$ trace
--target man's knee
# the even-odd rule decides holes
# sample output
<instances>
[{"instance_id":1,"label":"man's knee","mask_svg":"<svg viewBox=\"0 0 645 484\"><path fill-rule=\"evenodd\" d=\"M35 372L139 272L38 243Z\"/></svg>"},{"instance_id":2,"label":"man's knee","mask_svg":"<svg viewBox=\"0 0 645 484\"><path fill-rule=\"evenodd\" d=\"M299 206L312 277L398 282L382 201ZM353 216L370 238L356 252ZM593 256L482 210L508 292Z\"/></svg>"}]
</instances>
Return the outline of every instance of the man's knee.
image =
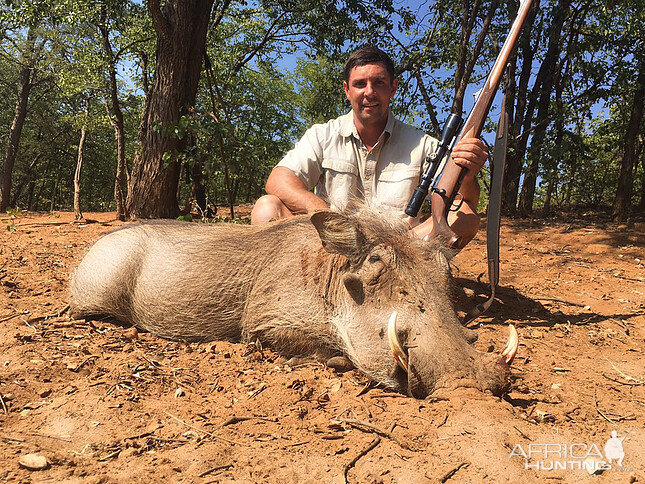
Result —
<instances>
[{"instance_id":1,"label":"man's knee","mask_svg":"<svg viewBox=\"0 0 645 484\"><path fill-rule=\"evenodd\" d=\"M274 195L264 195L257 200L251 212L251 224L259 224L264 223L291 215L291 213L278 197Z\"/></svg>"}]
</instances>

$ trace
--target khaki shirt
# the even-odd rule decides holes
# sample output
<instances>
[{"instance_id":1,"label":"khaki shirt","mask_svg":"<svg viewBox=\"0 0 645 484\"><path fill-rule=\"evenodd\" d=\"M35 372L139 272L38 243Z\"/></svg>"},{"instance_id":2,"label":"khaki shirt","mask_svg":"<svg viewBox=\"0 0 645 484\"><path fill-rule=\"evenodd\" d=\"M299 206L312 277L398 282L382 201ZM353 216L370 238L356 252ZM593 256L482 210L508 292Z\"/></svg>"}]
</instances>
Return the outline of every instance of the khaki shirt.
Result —
<instances>
[{"instance_id":1,"label":"khaki shirt","mask_svg":"<svg viewBox=\"0 0 645 484\"><path fill-rule=\"evenodd\" d=\"M397 120L390 111L384 131L373 148L368 151L361 141L353 121L352 111L324 124L317 124L310 128L292 150L288 152L278 165L288 168L296 174L308 188L334 208L343 209L350 200L359 198L378 210L392 212L404 217L404 211L422 175L426 157L435 151L438 141L428 136L424 132Z\"/></svg>"}]
</instances>

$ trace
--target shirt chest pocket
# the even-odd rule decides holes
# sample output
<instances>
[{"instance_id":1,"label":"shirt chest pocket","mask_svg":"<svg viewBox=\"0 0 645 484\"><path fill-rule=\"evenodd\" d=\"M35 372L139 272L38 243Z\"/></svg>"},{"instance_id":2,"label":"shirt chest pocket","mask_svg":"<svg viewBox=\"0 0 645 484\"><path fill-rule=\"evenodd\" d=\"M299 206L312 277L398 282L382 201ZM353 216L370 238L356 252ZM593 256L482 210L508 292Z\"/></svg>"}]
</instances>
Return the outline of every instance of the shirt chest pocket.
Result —
<instances>
[{"instance_id":1,"label":"shirt chest pocket","mask_svg":"<svg viewBox=\"0 0 645 484\"><path fill-rule=\"evenodd\" d=\"M347 202L353 198L361 198L359 183L359 174L358 167L349 161L344 159L334 158L327 158L322 161L323 172L320 189L317 194L327 201L334 208L343 209L347 204Z\"/></svg>"},{"instance_id":2,"label":"shirt chest pocket","mask_svg":"<svg viewBox=\"0 0 645 484\"><path fill-rule=\"evenodd\" d=\"M384 171L380 174L376 189L377 198L380 203L388 206L397 210L404 211L419 181L420 173L420 169L404 168L400 169Z\"/></svg>"}]
</instances>

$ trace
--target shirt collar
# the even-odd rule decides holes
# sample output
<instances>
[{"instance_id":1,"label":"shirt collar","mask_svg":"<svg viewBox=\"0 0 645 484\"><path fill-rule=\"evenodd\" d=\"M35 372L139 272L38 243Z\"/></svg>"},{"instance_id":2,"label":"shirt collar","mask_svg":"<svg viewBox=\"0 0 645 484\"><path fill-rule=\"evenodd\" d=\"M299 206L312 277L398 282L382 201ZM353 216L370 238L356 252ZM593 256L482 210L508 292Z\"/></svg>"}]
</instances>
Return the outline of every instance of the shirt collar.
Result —
<instances>
[{"instance_id":1,"label":"shirt collar","mask_svg":"<svg viewBox=\"0 0 645 484\"><path fill-rule=\"evenodd\" d=\"M358 139L360 139L356 128L354 122L353 113L354 112L350 111L343 116L341 120L339 133L344 137L348 137L352 135ZM383 132L387 133L388 137L392 134L396 120L391 111L392 110L388 110L388 119Z\"/></svg>"}]
</instances>

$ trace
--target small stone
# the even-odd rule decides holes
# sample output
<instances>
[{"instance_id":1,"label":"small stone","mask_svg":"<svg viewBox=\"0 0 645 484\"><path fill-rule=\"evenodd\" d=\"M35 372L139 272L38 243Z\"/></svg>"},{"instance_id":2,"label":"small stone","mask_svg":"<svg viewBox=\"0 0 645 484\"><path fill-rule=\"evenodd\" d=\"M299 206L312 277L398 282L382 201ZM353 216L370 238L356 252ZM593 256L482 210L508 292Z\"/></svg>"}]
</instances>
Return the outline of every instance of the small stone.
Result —
<instances>
[{"instance_id":1,"label":"small stone","mask_svg":"<svg viewBox=\"0 0 645 484\"><path fill-rule=\"evenodd\" d=\"M335 379L334 381L333 379L330 385L330 392L335 393L339 391L341 389L342 385L342 381L338 379Z\"/></svg>"},{"instance_id":2,"label":"small stone","mask_svg":"<svg viewBox=\"0 0 645 484\"><path fill-rule=\"evenodd\" d=\"M180 387L176 389L174 396L174 398L179 398L184 396L185 395L185 391Z\"/></svg>"},{"instance_id":3,"label":"small stone","mask_svg":"<svg viewBox=\"0 0 645 484\"><path fill-rule=\"evenodd\" d=\"M26 454L21 456L18 461L19 465L29 470L36 471L45 469L50 465L46 457L40 454L33 453L31 454Z\"/></svg>"},{"instance_id":4,"label":"small stone","mask_svg":"<svg viewBox=\"0 0 645 484\"><path fill-rule=\"evenodd\" d=\"M123 331L123 336L129 341L134 341L138 339L138 333L137 328L133 326Z\"/></svg>"},{"instance_id":5,"label":"small stone","mask_svg":"<svg viewBox=\"0 0 645 484\"><path fill-rule=\"evenodd\" d=\"M469 298L473 298L475 295L475 291L469 288L464 287L463 290L464 294Z\"/></svg>"},{"instance_id":6,"label":"small stone","mask_svg":"<svg viewBox=\"0 0 645 484\"><path fill-rule=\"evenodd\" d=\"M52 390L51 389L47 389L40 392L39 395L41 398L45 398L49 396L52 392Z\"/></svg>"}]
</instances>

